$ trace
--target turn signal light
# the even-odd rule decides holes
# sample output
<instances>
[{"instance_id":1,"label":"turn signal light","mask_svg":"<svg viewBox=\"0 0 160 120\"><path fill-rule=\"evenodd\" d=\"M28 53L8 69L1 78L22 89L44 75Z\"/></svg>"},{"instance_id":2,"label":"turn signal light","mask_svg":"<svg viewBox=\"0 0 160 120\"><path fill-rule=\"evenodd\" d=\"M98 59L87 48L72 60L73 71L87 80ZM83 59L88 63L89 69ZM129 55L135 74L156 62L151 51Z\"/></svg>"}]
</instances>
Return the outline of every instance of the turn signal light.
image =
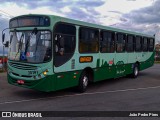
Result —
<instances>
[{"instance_id":1,"label":"turn signal light","mask_svg":"<svg viewBox=\"0 0 160 120\"><path fill-rule=\"evenodd\" d=\"M50 71L47 69L43 72L43 76L44 74L46 77L47 73L48 72Z\"/></svg>"},{"instance_id":2,"label":"turn signal light","mask_svg":"<svg viewBox=\"0 0 160 120\"><path fill-rule=\"evenodd\" d=\"M42 73L45 75L47 75L47 72L45 71Z\"/></svg>"}]
</instances>

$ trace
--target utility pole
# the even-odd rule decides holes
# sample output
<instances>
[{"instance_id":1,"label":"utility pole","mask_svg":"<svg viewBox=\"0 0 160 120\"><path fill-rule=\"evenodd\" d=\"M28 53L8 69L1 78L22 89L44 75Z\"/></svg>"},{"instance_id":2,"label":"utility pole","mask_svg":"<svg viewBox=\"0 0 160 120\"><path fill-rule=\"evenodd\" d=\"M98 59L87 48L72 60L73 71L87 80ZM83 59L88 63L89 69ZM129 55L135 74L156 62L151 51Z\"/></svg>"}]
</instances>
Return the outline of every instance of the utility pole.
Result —
<instances>
[{"instance_id":1,"label":"utility pole","mask_svg":"<svg viewBox=\"0 0 160 120\"><path fill-rule=\"evenodd\" d=\"M2 62L2 67L3 73L5 71L4 64L4 44L3 46L3 56L2 60L3 64Z\"/></svg>"},{"instance_id":2,"label":"utility pole","mask_svg":"<svg viewBox=\"0 0 160 120\"><path fill-rule=\"evenodd\" d=\"M6 44L7 46L6 42L4 45L5 33L3 33L5 30L10 29L8 28L4 28L6 29L2 30L2 37L3 50L3 55L2 62L3 60L2 69L4 72L5 70L4 66L5 68L4 64L5 66L4 62L4 59L5 55L4 55Z\"/></svg>"}]
</instances>

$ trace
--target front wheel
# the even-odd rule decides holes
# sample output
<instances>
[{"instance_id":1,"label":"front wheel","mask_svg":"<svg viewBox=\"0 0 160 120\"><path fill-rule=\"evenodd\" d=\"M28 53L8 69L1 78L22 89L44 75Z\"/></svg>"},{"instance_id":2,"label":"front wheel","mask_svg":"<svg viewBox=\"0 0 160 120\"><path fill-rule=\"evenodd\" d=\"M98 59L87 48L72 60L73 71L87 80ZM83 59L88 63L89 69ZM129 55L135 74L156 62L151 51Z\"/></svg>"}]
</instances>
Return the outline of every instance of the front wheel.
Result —
<instances>
[{"instance_id":1,"label":"front wheel","mask_svg":"<svg viewBox=\"0 0 160 120\"><path fill-rule=\"evenodd\" d=\"M78 91L82 93L86 91L89 81L89 79L88 75L85 71L83 72L82 73L79 80Z\"/></svg>"},{"instance_id":2,"label":"front wheel","mask_svg":"<svg viewBox=\"0 0 160 120\"><path fill-rule=\"evenodd\" d=\"M139 73L139 69L137 64L135 64L133 70L132 77L135 78L137 77Z\"/></svg>"}]
</instances>

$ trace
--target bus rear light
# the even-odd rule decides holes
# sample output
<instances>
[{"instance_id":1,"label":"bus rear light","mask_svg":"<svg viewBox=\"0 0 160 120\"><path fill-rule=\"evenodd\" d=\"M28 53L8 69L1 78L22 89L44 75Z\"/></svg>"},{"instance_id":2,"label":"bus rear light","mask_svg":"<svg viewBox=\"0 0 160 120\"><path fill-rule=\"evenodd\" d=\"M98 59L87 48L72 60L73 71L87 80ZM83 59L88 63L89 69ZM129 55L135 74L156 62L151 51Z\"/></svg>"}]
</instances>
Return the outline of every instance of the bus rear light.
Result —
<instances>
[{"instance_id":1,"label":"bus rear light","mask_svg":"<svg viewBox=\"0 0 160 120\"><path fill-rule=\"evenodd\" d=\"M17 83L20 84L24 84L25 83L24 80L17 80Z\"/></svg>"}]
</instances>

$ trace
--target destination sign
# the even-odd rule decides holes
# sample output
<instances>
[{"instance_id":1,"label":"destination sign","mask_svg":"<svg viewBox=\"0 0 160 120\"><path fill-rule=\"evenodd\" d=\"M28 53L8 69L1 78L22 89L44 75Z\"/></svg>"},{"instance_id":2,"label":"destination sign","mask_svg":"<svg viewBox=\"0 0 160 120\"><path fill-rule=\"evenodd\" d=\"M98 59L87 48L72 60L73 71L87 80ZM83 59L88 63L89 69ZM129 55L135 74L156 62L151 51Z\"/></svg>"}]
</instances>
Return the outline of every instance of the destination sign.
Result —
<instances>
[{"instance_id":1,"label":"destination sign","mask_svg":"<svg viewBox=\"0 0 160 120\"><path fill-rule=\"evenodd\" d=\"M91 62L93 61L93 56L81 56L79 59L80 63Z\"/></svg>"},{"instance_id":2,"label":"destination sign","mask_svg":"<svg viewBox=\"0 0 160 120\"><path fill-rule=\"evenodd\" d=\"M22 17L17 17L10 20L9 26L10 28L23 27L27 27L30 26L28 27L37 26L49 26L50 25L50 21L48 17L46 16L24 16Z\"/></svg>"}]
</instances>

